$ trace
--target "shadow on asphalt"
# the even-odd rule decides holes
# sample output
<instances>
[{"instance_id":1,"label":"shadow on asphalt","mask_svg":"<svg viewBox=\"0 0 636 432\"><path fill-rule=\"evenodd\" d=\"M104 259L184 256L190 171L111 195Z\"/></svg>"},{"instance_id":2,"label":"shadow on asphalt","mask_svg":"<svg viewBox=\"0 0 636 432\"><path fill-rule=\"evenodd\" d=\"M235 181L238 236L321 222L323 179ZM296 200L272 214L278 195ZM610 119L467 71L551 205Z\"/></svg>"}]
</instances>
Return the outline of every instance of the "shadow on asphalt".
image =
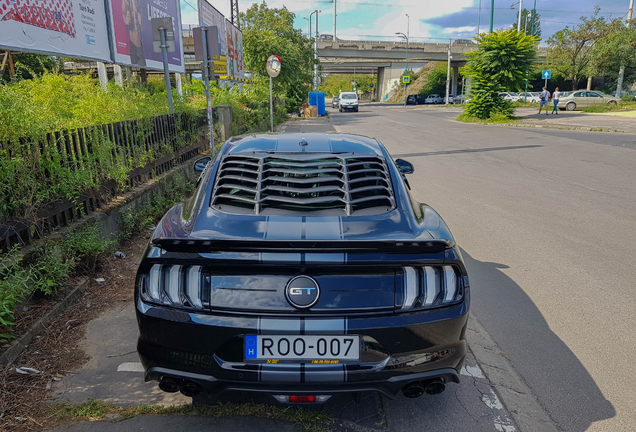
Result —
<instances>
[{"instance_id":1,"label":"shadow on asphalt","mask_svg":"<svg viewBox=\"0 0 636 432\"><path fill-rule=\"evenodd\" d=\"M393 155L394 158L403 157L418 157L423 156L446 155L453 154L472 153L476 153L492 151L507 150L512 150L544 147L541 145L525 145L523 146L495 147L475 149L463 149L443 151L430 152L397 154Z\"/></svg>"},{"instance_id":2,"label":"shadow on asphalt","mask_svg":"<svg viewBox=\"0 0 636 432\"><path fill-rule=\"evenodd\" d=\"M588 430L592 423L614 417L616 412L613 406L604 396L587 370L565 343L552 331L539 310L521 287L502 271L510 267L504 264L478 261L462 249L463 256L471 279L471 308L496 342L512 363L551 416L563 430L579 432ZM527 377L538 377L532 382L527 382ZM501 343L505 334L508 347ZM554 290L559 288L546 286L545 290ZM478 311L490 311L486 314L478 314Z\"/></svg>"}]
</instances>

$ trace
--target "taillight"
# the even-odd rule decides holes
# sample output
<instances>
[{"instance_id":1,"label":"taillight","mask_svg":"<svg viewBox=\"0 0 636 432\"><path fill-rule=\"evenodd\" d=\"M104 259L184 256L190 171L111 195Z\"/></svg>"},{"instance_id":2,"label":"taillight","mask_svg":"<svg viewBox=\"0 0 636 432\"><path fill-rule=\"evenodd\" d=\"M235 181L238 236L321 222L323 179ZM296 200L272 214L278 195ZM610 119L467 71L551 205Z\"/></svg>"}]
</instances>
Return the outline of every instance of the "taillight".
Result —
<instances>
[{"instance_id":1,"label":"taillight","mask_svg":"<svg viewBox=\"0 0 636 432\"><path fill-rule=\"evenodd\" d=\"M426 266L422 267L404 267L404 286L402 300L400 307L403 310L429 308L449 305L461 301L463 297L463 289L460 278L456 269L452 266Z\"/></svg>"},{"instance_id":2,"label":"taillight","mask_svg":"<svg viewBox=\"0 0 636 432\"><path fill-rule=\"evenodd\" d=\"M201 266L163 265L156 264L151 267L150 271L141 277L140 292L143 300L149 302L163 304L176 307L182 307L196 309L204 309L202 298L202 277Z\"/></svg>"}]
</instances>

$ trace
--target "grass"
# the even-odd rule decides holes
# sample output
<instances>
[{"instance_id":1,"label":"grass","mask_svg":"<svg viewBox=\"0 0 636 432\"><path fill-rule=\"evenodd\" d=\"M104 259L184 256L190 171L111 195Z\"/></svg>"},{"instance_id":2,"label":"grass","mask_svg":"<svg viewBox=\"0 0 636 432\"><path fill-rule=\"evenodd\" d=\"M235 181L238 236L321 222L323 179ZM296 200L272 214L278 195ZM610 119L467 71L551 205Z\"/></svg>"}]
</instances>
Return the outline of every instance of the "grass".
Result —
<instances>
[{"instance_id":1,"label":"grass","mask_svg":"<svg viewBox=\"0 0 636 432\"><path fill-rule=\"evenodd\" d=\"M123 420L139 415L151 414L156 415L198 415L219 418L227 417L244 416L263 418L272 420L289 422L302 427L309 432L328 431L327 427L334 422L333 418L321 412L292 407L281 407L250 403L244 404L229 403L211 406L204 405L186 404L178 406L166 407L155 405L142 405L130 407L116 407L99 400L90 398L81 404L73 404L65 402L46 406L43 413L48 416L54 416L60 421L81 421L102 419L107 414L117 414Z\"/></svg>"},{"instance_id":2,"label":"grass","mask_svg":"<svg viewBox=\"0 0 636 432\"><path fill-rule=\"evenodd\" d=\"M515 123L517 122L516 118L507 118L503 116L495 116L491 118L487 119L482 119L475 117L469 115L465 113L461 113L455 120L468 123L493 124L504 124Z\"/></svg>"},{"instance_id":3,"label":"grass","mask_svg":"<svg viewBox=\"0 0 636 432\"><path fill-rule=\"evenodd\" d=\"M599 113L619 111L623 111L636 110L636 101L631 101L627 102L623 102L620 104L611 104L613 105L606 104L602 104L589 106L582 109L583 112L590 113Z\"/></svg>"}]
</instances>

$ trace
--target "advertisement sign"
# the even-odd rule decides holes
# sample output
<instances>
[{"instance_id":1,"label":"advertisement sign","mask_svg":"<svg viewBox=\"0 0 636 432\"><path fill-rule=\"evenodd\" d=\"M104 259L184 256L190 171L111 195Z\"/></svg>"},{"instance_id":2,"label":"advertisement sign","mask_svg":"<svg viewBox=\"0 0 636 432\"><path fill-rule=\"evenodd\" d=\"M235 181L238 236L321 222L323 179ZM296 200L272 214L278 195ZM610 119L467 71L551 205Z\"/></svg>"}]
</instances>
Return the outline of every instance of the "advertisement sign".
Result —
<instances>
[{"instance_id":1,"label":"advertisement sign","mask_svg":"<svg viewBox=\"0 0 636 432\"><path fill-rule=\"evenodd\" d=\"M110 51L108 38L105 5L104 0L0 0L0 48L19 50L38 53L110 62Z\"/></svg>"},{"instance_id":2,"label":"advertisement sign","mask_svg":"<svg viewBox=\"0 0 636 432\"><path fill-rule=\"evenodd\" d=\"M242 32L228 20L226 24L227 34L227 74L230 79L239 78L244 78L243 49Z\"/></svg>"},{"instance_id":3,"label":"advertisement sign","mask_svg":"<svg viewBox=\"0 0 636 432\"><path fill-rule=\"evenodd\" d=\"M153 36L151 18L172 17L173 29L181 29L181 22L179 0L111 0L112 36L114 50L115 62L119 64L157 70L163 70L162 54L156 52L153 48ZM185 69L183 57L183 44L181 31L174 31L175 51L168 54L169 71L184 73Z\"/></svg>"},{"instance_id":4,"label":"advertisement sign","mask_svg":"<svg viewBox=\"0 0 636 432\"><path fill-rule=\"evenodd\" d=\"M225 17L205 0L198 0L199 21L199 25L207 27L216 26L218 33L219 48L220 58L214 57L215 65L215 73L217 68L217 61L220 60L224 65L226 61L227 47ZM226 70L224 66L223 72L218 72L219 73L225 74Z\"/></svg>"}]
</instances>

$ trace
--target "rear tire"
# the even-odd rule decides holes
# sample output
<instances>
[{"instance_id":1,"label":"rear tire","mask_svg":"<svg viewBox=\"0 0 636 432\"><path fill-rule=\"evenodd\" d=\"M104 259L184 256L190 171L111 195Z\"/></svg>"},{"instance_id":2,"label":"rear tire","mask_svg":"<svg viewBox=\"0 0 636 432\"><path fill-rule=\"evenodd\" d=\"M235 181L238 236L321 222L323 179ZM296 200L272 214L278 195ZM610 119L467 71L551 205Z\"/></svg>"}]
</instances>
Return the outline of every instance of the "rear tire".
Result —
<instances>
[{"instance_id":1,"label":"rear tire","mask_svg":"<svg viewBox=\"0 0 636 432\"><path fill-rule=\"evenodd\" d=\"M574 102L568 102L566 105L566 110L568 111L572 111L576 109L576 103Z\"/></svg>"}]
</instances>

